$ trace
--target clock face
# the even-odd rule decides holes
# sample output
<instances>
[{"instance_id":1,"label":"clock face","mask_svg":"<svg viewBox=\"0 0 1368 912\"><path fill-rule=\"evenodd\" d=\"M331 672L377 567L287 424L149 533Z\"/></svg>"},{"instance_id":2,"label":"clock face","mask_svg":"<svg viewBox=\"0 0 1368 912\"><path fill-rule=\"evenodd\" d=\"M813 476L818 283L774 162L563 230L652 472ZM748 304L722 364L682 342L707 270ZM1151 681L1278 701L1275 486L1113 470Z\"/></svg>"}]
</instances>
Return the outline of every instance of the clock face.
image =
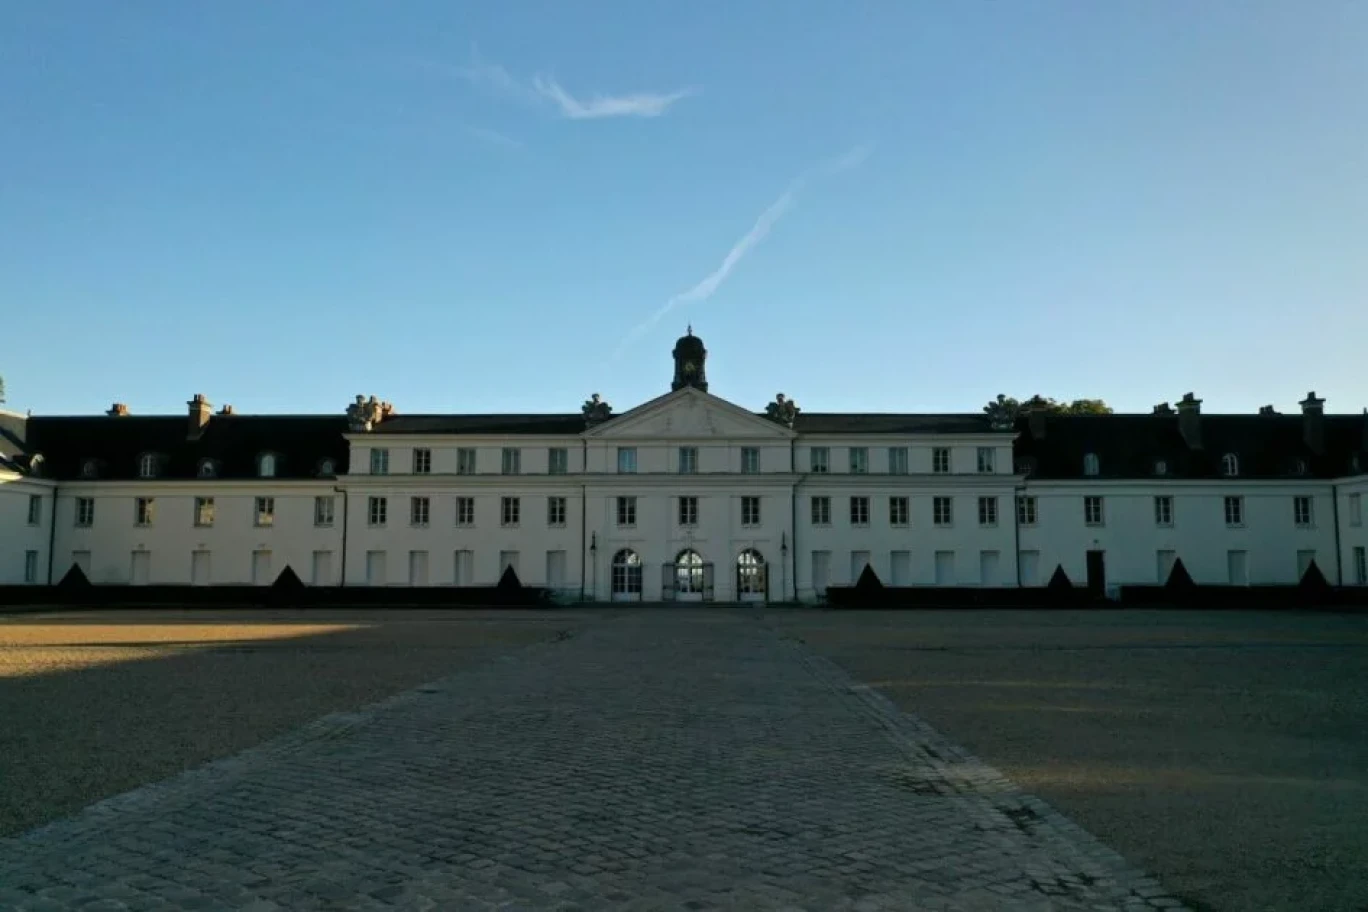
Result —
<instances>
[{"instance_id":1,"label":"clock face","mask_svg":"<svg viewBox=\"0 0 1368 912\"><path fill-rule=\"evenodd\" d=\"M691 361L686 361L683 365L683 372L686 374L693 374L697 372L697 367L695 363Z\"/></svg>"}]
</instances>

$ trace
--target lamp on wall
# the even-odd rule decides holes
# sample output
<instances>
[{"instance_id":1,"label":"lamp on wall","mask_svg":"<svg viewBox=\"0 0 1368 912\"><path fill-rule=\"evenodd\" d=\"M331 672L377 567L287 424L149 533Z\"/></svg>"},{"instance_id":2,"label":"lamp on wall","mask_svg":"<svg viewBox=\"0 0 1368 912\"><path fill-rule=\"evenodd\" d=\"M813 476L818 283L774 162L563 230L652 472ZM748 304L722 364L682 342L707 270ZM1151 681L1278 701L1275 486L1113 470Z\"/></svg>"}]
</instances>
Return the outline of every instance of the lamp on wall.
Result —
<instances>
[{"instance_id":1,"label":"lamp on wall","mask_svg":"<svg viewBox=\"0 0 1368 912\"><path fill-rule=\"evenodd\" d=\"M592 554L596 554L597 548L597 543L596 532L591 532L591 541L589 549Z\"/></svg>"},{"instance_id":2,"label":"lamp on wall","mask_svg":"<svg viewBox=\"0 0 1368 912\"><path fill-rule=\"evenodd\" d=\"M787 557L788 547L785 532L781 532L781 556Z\"/></svg>"}]
</instances>

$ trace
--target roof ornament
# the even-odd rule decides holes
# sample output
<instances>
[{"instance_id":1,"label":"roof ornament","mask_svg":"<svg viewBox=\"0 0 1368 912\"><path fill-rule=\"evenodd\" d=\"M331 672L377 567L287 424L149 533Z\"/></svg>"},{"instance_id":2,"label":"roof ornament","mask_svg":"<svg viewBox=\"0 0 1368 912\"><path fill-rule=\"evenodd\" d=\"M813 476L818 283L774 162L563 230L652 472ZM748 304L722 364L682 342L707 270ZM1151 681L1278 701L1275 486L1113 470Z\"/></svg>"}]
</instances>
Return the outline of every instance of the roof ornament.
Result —
<instances>
[{"instance_id":1,"label":"roof ornament","mask_svg":"<svg viewBox=\"0 0 1368 912\"><path fill-rule=\"evenodd\" d=\"M1020 407L1016 401L1007 397L1003 394L998 394L995 400L991 400L984 406L983 411L988 417L992 430L999 431L1004 431L1013 429Z\"/></svg>"},{"instance_id":2,"label":"roof ornament","mask_svg":"<svg viewBox=\"0 0 1368 912\"><path fill-rule=\"evenodd\" d=\"M347 407L346 413L351 431L370 431L395 412L391 403L379 400L374 394L367 399L363 395L357 394L354 402Z\"/></svg>"},{"instance_id":3,"label":"roof ornament","mask_svg":"<svg viewBox=\"0 0 1368 912\"><path fill-rule=\"evenodd\" d=\"M582 405L582 412L587 427L592 427L610 419L612 415L612 408L610 404L602 400L601 395L596 392Z\"/></svg>"},{"instance_id":4,"label":"roof ornament","mask_svg":"<svg viewBox=\"0 0 1368 912\"><path fill-rule=\"evenodd\" d=\"M800 410L793 400L787 399L784 393L778 392L774 401L767 405L765 411L766 417L788 428L793 428Z\"/></svg>"}]
</instances>

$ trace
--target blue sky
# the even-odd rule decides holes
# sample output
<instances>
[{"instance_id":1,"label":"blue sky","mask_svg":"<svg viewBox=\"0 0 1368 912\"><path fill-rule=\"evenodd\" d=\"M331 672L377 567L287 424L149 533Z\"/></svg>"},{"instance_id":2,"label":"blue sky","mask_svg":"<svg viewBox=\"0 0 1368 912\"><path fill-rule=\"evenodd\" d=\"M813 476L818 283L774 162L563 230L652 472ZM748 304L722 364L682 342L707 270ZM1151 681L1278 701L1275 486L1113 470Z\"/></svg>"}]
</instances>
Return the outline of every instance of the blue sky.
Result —
<instances>
[{"instance_id":1,"label":"blue sky","mask_svg":"<svg viewBox=\"0 0 1368 912\"><path fill-rule=\"evenodd\" d=\"M994 394L1102 397L1128 411L1195 390L1210 410L1251 411L1267 401L1289 410L1313 387L1335 412L1368 406L1368 5L1360 2L861 2L751 0L741 3L592 2L47 2L0 6L0 296L6 319L0 362L12 407L43 413L95 412L124 400L138 413L179 412L195 391L248 412L340 411L358 391L392 400L400 411L574 411L596 390L621 410L668 390L671 345L690 320L708 345L711 391L758 410L781 389L808 410L973 411Z\"/></svg>"}]
</instances>

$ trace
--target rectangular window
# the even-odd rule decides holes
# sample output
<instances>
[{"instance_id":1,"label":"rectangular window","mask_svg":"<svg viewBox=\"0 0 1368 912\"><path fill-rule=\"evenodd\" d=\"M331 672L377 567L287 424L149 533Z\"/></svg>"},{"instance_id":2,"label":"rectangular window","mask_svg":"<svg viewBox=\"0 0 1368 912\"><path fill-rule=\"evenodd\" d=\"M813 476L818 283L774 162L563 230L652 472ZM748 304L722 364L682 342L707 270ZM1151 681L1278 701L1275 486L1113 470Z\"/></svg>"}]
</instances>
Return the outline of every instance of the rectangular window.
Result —
<instances>
[{"instance_id":1,"label":"rectangular window","mask_svg":"<svg viewBox=\"0 0 1368 912\"><path fill-rule=\"evenodd\" d=\"M617 471L621 474L632 474L637 472L637 451L635 447L617 447Z\"/></svg>"},{"instance_id":2,"label":"rectangular window","mask_svg":"<svg viewBox=\"0 0 1368 912\"><path fill-rule=\"evenodd\" d=\"M389 461L389 450L382 448L372 448L370 451L370 474L377 475L384 475L388 474Z\"/></svg>"},{"instance_id":3,"label":"rectangular window","mask_svg":"<svg viewBox=\"0 0 1368 912\"><path fill-rule=\"evenodd\" d=\"M199 527L210 527L214 525L215 517L215 502L213 497L196 497L194 504L194 526Z\"/></svg>"},{"instance_id":4,"label":"rectangular window","mask_svg":"<svg viewBox=\"0 0 1368 912\"><path fill-rule=\"evenodd\" d=\"M472 475L476 473L477 459L477 451L473 448L458 448L457 453L457 475Z\"/></svg>"},{"instance_id":5,"label":"rectangular window","mask_svg":"<svg viewBox=\"0 0 1368 912\"><path fill-rule=\"evenodd\" d=\"M758 526L761 521L760 505L761 499L757 496L742 496L741 501L741 525L746 526Z\"/></svg>"},{"instance_id":6,"label":"rectangular window","mask_svg":"<svg viewBox=\"0 0 1368 912\"><path fill-rule=\"evenodd\" d=\"M430 474L432 457L431 450L427 448L414 448L412 455L412 470L413 474Z\"/></svg>"},{"instance_id":7,"label":"rectangular window","mask_svg":"<svg viewBox=\"0 0 1368 912\"><path fill-rule=\"evenodd\" d=\"M1363 546L1356 546L1354 549L1354 560L1356 581L1358 585L1368 585L1368 550Z\"/></svg>"},{"instance_id":8,"label":"rectangular window","mask_svg":"<svg viewBox=\"0 0 1368 912\"><path fill-rule=\"evenodd\" d=\"M810 454L810 471L815 474L825 474L829 472L829 447L821 446L823 447L812 447L809 452Z\"/></svg>"},{"instance_id":9,"label":"rectangular window","mask_svg":"<svg viewBox=\"0 0 1368 912\"><path fill-rule=\"evenodd\" d=\"M335 513L334 498L330 496L315 496L314 523L316 527L329 527L333 525Z\"/></svg>"},{"instance_id":10,"label":"rectangular window","mask_svg":"<svg viewBox=\"0 0 1368 912\"><path fill-rule=\"evenodd\" d=\"M995 472L995 450L990 447L977 447L977 469L978 473L991 473Z\"/></svg>"},{"instance_id":11,"label":"rectangular window","mask_svg":"<svg viewBox=\"0 0 1368 912\"><path fill-rule=\"evenodd\" d=\"M368 498L368 524L373 527L384 527L387 523L387 498L382 496L372 496Z\"/></svg>"},{"instance_id":12,"label":"rectangular window","mask_svg":"<svg viewBox=\"0 0 1368 912\"><path fill-rule=\"evenodd\" d=\"M566 448L557 447L548 449L548 473L554 475L564 475L568 473L568 452Z\"/></svg>"},{"instance_id":13,"label":"rectangular window","mask_svg":"<svg viewBox=\"0 0 1368 912\"><path fill-rule=\"evenodd\" d=\"M139 497L135 499L135 525L140 526L149 526L153 525L155 510L155 502L154 498L148 497Z\"/></svg>"},{"instance_id":14,"label":"rectangular window","mask_svg":"<svg viewBox=\"0 0 1368 912\"><path fill-rule=\"evenodd\" d=\"M76 500L76 517L75 522L76 526L85 528L93 525L95 505L94 498L88 497L78 497Z\"/></svg>"},{"instance_id":15,"label":"rectangular window","mask_svg":"<svg viewBox=\"0 0 1368 912\"><path fill-rule=\"evenodd\" d=\"M678 472L681 474L694 474L698 472L698 451L696 447L689 447L680 447L678 451Z\"/></svg>"},{"instance_id":16,"label":"rectangular window","mask_svg":"<svg viewBox=\"0 0 1368 912\"><path fill-rule=\"evenodd\" d=\"M637 498L633 496L618 496L616 502L617 526L622 527L632 527L636 526L637 510Z\"/></svg>"},{"instance_id":17,"label":"rectangular window","mask_svg":"<svg viewBox=\"0 0 1368 912\"><path fill-rule=\"evenodd\" d=\"M904 446L897 446L888 448L889 473L899 475L908 474L909 468L909 457L908 448Z\"/></svg>"},{"instance_id":18,"label":"rectangular window","mask_svg":"<svg viewBox=\"0 0 1368 912\"><path fill-rule=\"evenodd\" d=\"M978 497L978 516L980 526L990 527L998 525L998 497Z\"/></svg>"},{"instance_id":19,"label":"rectangular window","mask_svg":"<svg viewBox=\"0 0 1368 912\"><path fill-rule=\"evenodd\" d=\"M24 583L36 583L38 578L38 566L39 552L35 550L28 550L25 552L24 573Z\"/></svg>"},{"instance_id":20,"label":"rectangular window","mask_svg":"<svg viewBox=\"0 0 1368 912\"><path fill-rule=\"evenodd\" d=\"M908 497L904 496L889 497L889 516L890 526L901 527L909 525L910 519L910 502Z\"/></svg>"},{"instance_id":21,"label":"rectangular window","mask_svg":"<svg viewBox=\"0 0 1368 912\"><path fill-rule=\"evenodd\" d=\"M951 467L950 457L951 453L950 448L938 447L933 449L932 456L932 471L936 474L946 474L950 473Z\"/></svg>"},{"instance_id":22,"label":"rectangular window","mask_svg":"<svg viewBox=\"0 0 1368 912\"><path fill-rule=\"evenodd\" d=\"M935 497L933 500L933 521L936 526L950 526L953 522L952 497Z\"/></svg>"},{"instance_id":23,"label":"rectangular window","mask_svg":"<svg viewBox=\"0 0 1368 912\"><path fill-rule=\"evenodd\" d=\"M28 500L27 509L27 521L29 525L35 526L40 524L42 507L42 499L41 495L30 495Z\"/></svg>"},{"instance_id":24,"label":"rectangular window","mask_svg":"<svg viewBox=\"0 0 1368 912\"><path fill-rule=\"evenodd\" d=\"M1238 496L1228 496L1224 498L1224 516L1226 525L1230 527L1238 527L1243 525L1243 498Z\"/></svg>"},{"instance_id":25,"label":"rectangular window","mask_svg":"<svg viewBox=\"0 0 1368 912\"><path fill-rule=\"evenodd\" d=\"M519 448L505 447L502 450L501 473L505 475L515 475L520 474L521 468L521 453Z\"/></svg>"},{"instance_id":26,"label":"rectangular window","mask_svg":"<svg viewBox=\"0 0 1368 912\"><path fill-rule=\"evenodd\" d=\"M831 509L830 498L827 496L813 496L811 499L811 523L814 525L830 525L831 521Z\"/></svg>"},{"instance_id":27,"label":"rectangular window","mask_svg":"<svg viewBox=\"0 0 1368 912\"><path fill-rule=\"evenodd\" d=\"M1016 498L1018 523L1023 526L1034 526L1037 522L1037 504L1035 496L1023 496Z\"/></svg>"},{"instance_id":28,"label":"rectangular window","mask_svg":"<svg viewBox=\"0 0 1368 912\"><path fill-rule=\"evenodd\" d=\"M1084 504L1085 524L1091 526L1100 526L1104 524L1103 499L1101 496L1084 496Z\"/></svg>"},{"instance_id":29,"label":"rectangular window","mask_svg":"<svg viewBox=\"0 0 1368 912\"><path fill-rule=\"evenodd\" d=\"M1362 507L1361 503L1362 499L1360 494L1356 493L1348 495L1348 525L1357 527L1362 525Z\"/></svg>"},{"instance_id":30,"label":"rectangular window","mask_svg":"<svg viewBox=\"0 0 1368 912\"><path fill-rule=\"evenodd\" d=\"M548 526L557 527L563 527L566 523L567 499L563 496L552 496L547 499L548 510L547 520Z\"/></svg>"},{"instance_id":31,"label":"rectangular window","mask_svg":"<svg viewBox=\"0 0 1368 912\"><path fill-rule=\"evenodd\" d=\"M501 524L504 526L515 526L519 525L520 519L520 498L516 497L503 497L501 500Z\"/></svg>"},{"instance_id":32,"label":"rectangular window","mask_svg":"<svg viewBox=\"0 0 1368 912\"><path fill-rule=\"evenodd\" d=\"M1154 499L1154 516L1156 525L1161 526L1173 526L1173 498L1170 496L1156 496Z\"/></svg>"},{"instance_id":33,"label":"rectangular window","mask_svg":"<svg viewBox=\"0 0 1368 912\"><path fill-rule=\"evenodd\" d=\"M1312 498L1308 496L1296 496L1294 499L1294 521L1296 526L1300 528L1308 528L1313 525Z\"/></svg>"},{"instance_id":34,"label":"rectangular window","mask_svg":"<svg viewBox=\"0 0 1368 912\"><path fill-rule=\"evenodd\" d=\"M274 497L257 497L255 500L255 525L261 527L268 527L273 525L275 512Z\"/></svg>"},{"instance_id":35,"label":"rectangular window","mask_svg":"<svg viewBox=\"0 0 1368 912\"><path fill-rule=\"evenodd\" d=\"M851 496L849 502L850 525L859 527L868 526L869 522L870 503L868 496Z\"/></svg>"},{"instance_id":36,"label":"rectangular window","mask_svg":"<svg viewBox=\"0 0 1368 912\"><path fill-rule=\"evenodd\" d=\"M756 447L742 447L741 452L741 472L747 474L756 474L760 472L760 449Z\"/></svg>"},{"instance_id":37,"label":"rectangular window","mask_svg":"<svg viewBox=\"0 0 1368 912\"><path fill-rule=\"evenodd\" d=\"M698 524L699 505L697 496L680 496L678 500L678 520L680 526L690 527Z\"/></svg>"},{"instance_id":38,"label":"rectangular window","mask_svg":"<svg viewBox=\"0 0 1368 912\"><path fill-rule=\"evenodd\" d=\"M865 447L851 447L849 450L849 472L853 474L866 474L868 471L868 449Z\"/></svg>"},{"instance_id":39,"label":"rectangular window","mask_svg":"<svg viewBox=\"0 0 1368 912\"><path fill-rule=\"evenodd\" d=\"M416 527L425 527L429 526L430 510L430 498L426 496L412 496L410 500L410 525Z\"/></svg>"},{"instance_id":40,"label":"rectangular window","mask_svg":"<svg viewBox=\"0 0 1368 912\"><path fill-rule=\"evenodd\" d=\"M473 497L465 496L459 496L455 498L456 506L456 525L459 527L472 527L475 523L475 503Z\"/></svg>"}]
</instances>

